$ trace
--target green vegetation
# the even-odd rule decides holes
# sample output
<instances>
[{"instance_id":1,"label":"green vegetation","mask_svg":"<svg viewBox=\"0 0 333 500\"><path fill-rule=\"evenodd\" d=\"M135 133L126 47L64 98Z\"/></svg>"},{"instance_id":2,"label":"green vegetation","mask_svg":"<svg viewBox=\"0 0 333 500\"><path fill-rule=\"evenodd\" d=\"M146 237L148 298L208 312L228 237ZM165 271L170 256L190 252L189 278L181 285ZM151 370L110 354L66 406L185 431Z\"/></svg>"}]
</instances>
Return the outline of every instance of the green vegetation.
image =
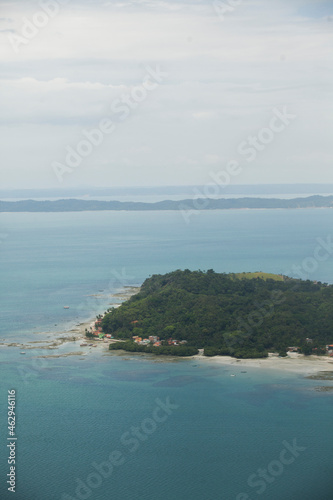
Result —
<instances>
[{"instance_id":1,"label":"green vegetation","mask_svg":"<svg viewBox=\"0 0 333 500\"><path fill-rule=\"evenodd\" d=\"M219 274L210 269L206 272L200 271L179 270L163 275L154 275L144 282L139 293L116 309L105 315L101 324L105 333L111 333L115 338L131 340L125 347L132 350L162 354L165 347L175 353L190 348L204 348L205 355L230 355L241 358L256 357L265 357L270 350L284 355L289 346L298 346L304 354L325 352L325 345L333 343L333 286L309 281L305 281L262 273ZM166 341L171 338L180 341L187 340L186 346L173 346L163 345L159 347L136 345L131 339L135 335L142 337L157 336Z\"/></svg>"},{"instance_id":2,"label":"green vegetation","mask_svg":"<svg viewBox=\"0 0 333 500\"><path fill-rule=\"evenodd\" d=\"M131 352L138 352L151 353L157 355L187 356L192 356L198 354L198 348L191 346L165 346L155 347L152 345L139 345L132 341L125 342L118 342L110 344L109 347L110 350L123 350Z\"/></svg>"},{"instance_id":3,"label":"green vegetation","mask_svg":"<svg viewBox=\"0 0 333 500\"><path fill-rule=\"evenodd\" d=\"M70 199L61 199L53 201L47 200L43 201L35 200L7 201L0 201L0 212L61 212L110 210L114 211L125 210L131 211L168 210L197 210L197 206L202 210L250 209L279 209L322 208L327 207L332 208L333 204L333 195L327 196L316 195L312 196L290 199L266 198L254 198L250 197L236 198L197 199L195 205L192 199L185 199L180 201L170 200L166 200L152 203L140 202L129 202L90 200Z\"/></svg>"}]
</instances>

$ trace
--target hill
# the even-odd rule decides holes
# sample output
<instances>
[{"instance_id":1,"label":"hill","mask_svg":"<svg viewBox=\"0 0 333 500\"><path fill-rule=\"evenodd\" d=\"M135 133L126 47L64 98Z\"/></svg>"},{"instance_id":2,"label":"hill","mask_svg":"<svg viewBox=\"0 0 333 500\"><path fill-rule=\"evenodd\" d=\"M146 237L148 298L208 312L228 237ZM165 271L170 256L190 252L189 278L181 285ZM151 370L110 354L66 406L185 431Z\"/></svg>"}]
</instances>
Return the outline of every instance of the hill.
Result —
<instances>
[{"instance_id":1,"label":"hill","mask_svg":"<svg viewBox=\"0 0 333 500\"><path fill-rule=\"evenodd\" d=\"M140 292L118 308L110 311L103 318L103 330L117 338L130 340L126 347L132 345L132 336L144 337L157 336L164 340L161 344L169 345L170 338L188 342L185 347L204 348L207 355L220 354L242 357L258 357L267 356L267 351L285 352L289 346L299 346L305 354L315 348L324 353L325 345L333 343L333 286L315 282L292 279L284 276L258 273L219 274L210 269L206 272L200 271L178 270L164 275L153 275L144 282ZM146 352L156 352L160 347L136 346Z\"/></svg>"},{"instance_id":2,"label":"hill","mask_svg":"<svg viewBox=\"0 0 333 500\"><path fill-rule=\"evenodd\" d=\"M290 199L266 198L249 198L251 197L228 199L223 198L213 199L208 198L188 199L179 201L171 200L166 200L153 203L88 200L76 199L63 199L52 201L48 200L44 201L29 200L13 201L0 201L0 212L66 212L89 211L117 211L121 210L132 211L143 211L180 210L185 212L191 210L215 210L238 209L289 209L312 208L333 208L333 196L325 196L316 195L312 196Z\"/></svg>"}]
</instances>

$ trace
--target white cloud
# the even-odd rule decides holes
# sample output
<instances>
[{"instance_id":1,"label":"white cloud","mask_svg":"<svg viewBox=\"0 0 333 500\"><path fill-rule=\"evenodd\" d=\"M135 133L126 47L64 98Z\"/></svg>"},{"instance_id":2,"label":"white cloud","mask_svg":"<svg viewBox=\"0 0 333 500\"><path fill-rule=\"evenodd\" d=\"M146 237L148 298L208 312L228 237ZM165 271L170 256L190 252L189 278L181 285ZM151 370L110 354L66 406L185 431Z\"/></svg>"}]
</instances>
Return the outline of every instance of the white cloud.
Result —
<instances>
[{"instance_id":1,"label":"white cloud","mask_svg":"<svg viewBox=\"0 0 333 500\"><path fill-rule=\"evenodd\" d=\"M281 0L268 4L262 0L242 2L221 21L214 10L212 1L162 1L154 0L112 1L72 0L25 44L15 53L8 37L12 30L21 35L25 17L31 21L40 8L38 3L14 1L2 3L0 56L3 62L0 88L2 97L0 146L6 159L4 183L28 185L58 183L50 167L52 161L61 159L67 146L79 142L83 128L93 129L105 117L113 118L109 107L113 101L142 83L147 67L158 65L169 74L159 87L144 100L117 129L68 179L67 183L117 184L186 184L208 182L210 168L217 168L236 155L239 143L268 124L274 107L285 105L298 117L294 125L278 138L237 178L236 182L295 182L313 178L314 182L333 182L329 164L332 128L331 110L333 23L328 22L330 2L318 1L315 6L304 0Z\"/></svg>"}]
</instances>

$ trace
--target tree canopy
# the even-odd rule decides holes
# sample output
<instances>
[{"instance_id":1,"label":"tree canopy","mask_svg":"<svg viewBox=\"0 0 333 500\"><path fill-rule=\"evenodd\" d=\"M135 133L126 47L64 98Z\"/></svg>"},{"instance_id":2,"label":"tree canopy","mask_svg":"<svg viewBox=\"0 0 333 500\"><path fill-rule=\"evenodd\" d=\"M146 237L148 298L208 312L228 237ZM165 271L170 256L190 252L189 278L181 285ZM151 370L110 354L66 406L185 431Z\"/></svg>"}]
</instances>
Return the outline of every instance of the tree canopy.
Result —
<instances>
[{"instance_id":1,"label":"tree canopy","mask_svg":"<svg viewBox=\"0 0 333 500\"><path fill-rule=\"evenodd\" d=\"M148 337L156 336L166 340L170 338L187 341L187 347L204 348L206 355L224 354L239 357L258 357L267 356L267 350L282 353L290 346L298 346L308 354L310 337L312 348L320 348L333 342L333 286L315 282L292 279L288 277L262 273L242 273L232 274L216 273L212 270L204 271L191 271L187 269L175 271L164 275L155 275L145 280L139 293L117 308L105 315L102 322L104 332L111 333L116 338L132 340L133 335Z\"/></svg>"}]
</instances>

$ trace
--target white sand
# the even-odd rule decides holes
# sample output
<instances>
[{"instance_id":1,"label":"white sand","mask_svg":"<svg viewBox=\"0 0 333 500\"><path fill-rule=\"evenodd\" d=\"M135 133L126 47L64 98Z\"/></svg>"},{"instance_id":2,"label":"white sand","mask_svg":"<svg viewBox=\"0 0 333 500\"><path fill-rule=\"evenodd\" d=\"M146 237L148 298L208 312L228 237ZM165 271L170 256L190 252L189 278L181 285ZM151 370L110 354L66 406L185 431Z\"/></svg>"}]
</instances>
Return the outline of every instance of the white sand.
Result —
<instances>
[{"instance_id":1,"label":"white sand","mask_svg":"<svg viewBox=\"0 0 333 500\"><path fill-rule=\"evenodd\" d=\"M252 367L259 368L263 370L280 370L308 375L322 371L333 371L333 358L326 356L306 356L295 353L290 353L286 358L280 358L276 355L270 354L268 358L254 359L244 359L238 360L228 356L222 356L206 357L200 354L192 358L197 360L204 361L207 363L231 366L244 367Z\"/></svg>"}]
</instances>

